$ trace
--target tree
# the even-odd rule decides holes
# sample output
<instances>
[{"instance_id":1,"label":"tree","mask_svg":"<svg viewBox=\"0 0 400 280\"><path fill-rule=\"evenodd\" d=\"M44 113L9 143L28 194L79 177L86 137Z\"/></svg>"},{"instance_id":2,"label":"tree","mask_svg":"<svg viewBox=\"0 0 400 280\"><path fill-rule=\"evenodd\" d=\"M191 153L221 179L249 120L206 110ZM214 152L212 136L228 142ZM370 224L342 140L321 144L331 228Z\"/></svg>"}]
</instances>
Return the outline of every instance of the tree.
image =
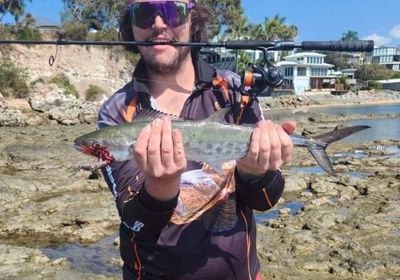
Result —
<instances>
[{"instance_id":1,"label":"tree","mask_svg":"<svg viewBox=\"0 0 400 280\"><path fill-rule=\"evenodd\" d=\"M344 56L342 52L329 52L321 51L321 53L326 55L325 59L325 63L331 64L335 66L334 69L336 70L345 69L350 67L349 63L347 61L346 56Z\"/></svg>"},{"instance_id":2,"label":"tree","mask_svg":"<svg viewBox=\"0 0 400 280\"><path fill-rule=\"evenodd\" d=\"M209 24L210 25L209 32L209 38L213 38L217 35L221 33L224 28L229 27L235 29L237 27L233 27L233 25L238 24L243 17L243 10L241 7L241 0L221 0L217 1L213 0L200 0L199 3L210 7L214 14L214 16Z\"/></svg>"},{"instance_id":3,"label":"tree","mask_svg":"<svg viewBox=\"0 0 400 280\"><path fill-rule=\"evenodd\" d=\"M264 22L262 26L262 31L258 39L271 41L276 40L291 40L297 36L298 30L295 25L289 25L285 24L286 17L282 17L278 14L271 18L265 17Z\"/></svg>"},{"instance_id":4,"label":"tree","mask_svg":"<svg viewBox=\"0 0 400 280\"><path fill-rule=\"evenodd\" d=\"M375 80L379 80L390 79L396 76L396 72L388 69L382 65L371 63L373 64L368 64L360 65L357 69L356 73L355 74L356 78L362 81Z\"/></svg>"},{"instance_id":5,"label":"tree","mask_svg":"<svg viewBox=\"0 0 400 280\"><path fill-rule=\"evenodd\" d=\"M242 15L241 17L236 19L232 24L228 26L224 33L228 39L229 38L231 40L248 39L249 31L249 25L247 19Z\"/></svg>"},{"instance_id":6,"label":"tree","mask_svg":"<svg viewBox=\"0 0 400 280\"><path fill-rule=\"evenodd\" d=\"M350 30L342 34L341 40L344 41L350 41L359 40L358 32L356 31Z\"/></svg>"},{"instance_id":7,"label":"tree","mask_svg":"<svg viewBox=\"0 0 400 280\"><path fill-rule=\"evenodd\" d=\"M16 22L18 22L20 16L24 14L25 2L26 1L20 0L1 0L0 3L0 20L2 20L4 16L5 15L9 13L9 14L13 16ZM27 0L30 1L31 3L31 0Z\"/></svg>"},{"instance_id":8,"label":"tree","mask_svg":"<svg viewBox=\"0 0 400 280\"><path fill-rule=\"evenodd\" d=\"M65 7L65 11L62 16L62 22L73 22L77 23L86 24L90 28L98 30L116 28L118 27L118 21L120 14L120 12L125 4L125 0L119 0L115 1L109 0L63 0Z\"/></svg>"}]
</instances>

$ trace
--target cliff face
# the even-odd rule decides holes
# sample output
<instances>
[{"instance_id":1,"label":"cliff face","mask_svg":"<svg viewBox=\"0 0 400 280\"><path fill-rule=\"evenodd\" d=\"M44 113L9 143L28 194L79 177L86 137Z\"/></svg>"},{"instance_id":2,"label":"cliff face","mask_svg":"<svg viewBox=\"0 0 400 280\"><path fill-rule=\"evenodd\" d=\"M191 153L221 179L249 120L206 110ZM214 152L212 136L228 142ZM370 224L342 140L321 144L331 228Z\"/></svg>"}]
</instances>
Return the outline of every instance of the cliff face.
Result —
<instances>
[{"instance_id":1,"label":"cliff face","mask_svg":"<svg viewBox=\"0 0 400 280\"><path fill-rule=\"evenodd\" d=\"M26 70L29 82L34 81L40 78L46 81L58 74L64 73L82 96L90 84L96 85L104 89L107 95L110 95L130 80L134 66L125 57L121 49L115 48L109 48L98 46L59 46L57 56L53 67L49 66L49 57L56 54L56 45L43 45L31 46L13 45L12 50L7 54L16 65Z\"/></svg>"}]
</instances>

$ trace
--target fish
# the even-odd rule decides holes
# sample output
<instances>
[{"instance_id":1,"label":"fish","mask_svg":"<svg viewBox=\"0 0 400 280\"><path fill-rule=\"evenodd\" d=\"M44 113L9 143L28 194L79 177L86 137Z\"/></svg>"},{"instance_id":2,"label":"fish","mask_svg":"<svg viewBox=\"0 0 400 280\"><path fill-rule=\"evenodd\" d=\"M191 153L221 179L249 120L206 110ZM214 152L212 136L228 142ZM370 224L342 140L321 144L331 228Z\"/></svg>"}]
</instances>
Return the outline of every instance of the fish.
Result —
<instances>
[{"instance_id":1,"label":"fish","mask_svg":"<svg viewBox=\"0 0 400 280\"><path fill-rule=\"evenodd\" d=\"M205 163L222 175L223 170L222 163L242 158L247 154L252 134L253 126L229 124L225 120L225 115L231 110L227 108L216 112L206 119L198 121L172 118L172 127L181 130L184 148L187 160ZM77 150L83 153L97 158L99 162L79 165L77 169L95 171L115 161L125 161L133 158L134 145L141 130L155 119L167 114L151 109L143 109L137 116L133 122L110 126L90 132L80 136L74 140L74 145ZM333 176L337 176L330 159L326 152L326 148L332 143L340 140L357 132L370 128L370 126L358 125L336 129L327 133L312 138L308 138L298 135L291 135L294 146L306 148L324 171Z\"/></svg>"}]
</instances>

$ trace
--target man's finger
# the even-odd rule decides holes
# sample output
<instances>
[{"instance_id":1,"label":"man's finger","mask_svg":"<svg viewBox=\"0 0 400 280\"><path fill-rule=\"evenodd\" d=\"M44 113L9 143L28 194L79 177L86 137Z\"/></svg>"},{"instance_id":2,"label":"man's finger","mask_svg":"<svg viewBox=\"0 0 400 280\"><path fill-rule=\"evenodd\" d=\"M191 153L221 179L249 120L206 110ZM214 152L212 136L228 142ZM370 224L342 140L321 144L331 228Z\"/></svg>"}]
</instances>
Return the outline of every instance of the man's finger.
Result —
<instances>
[{"instance_id":1,"label":"man's finger","mask_svg":"<svg viewBox=\"0 0 400 280\"><path fill-rule=\"evenodd\" d=\"M137 163L140 169L143 171L147 169L147 149L150 137L151 131L151 125L147 125L147 126L143 128L139 134L136 142L134 148L134 156Z\"/></svg>"},{"instance_id":2,"label":"man's finger","mask_svg":"<svg viewBox=\"0 0 400 280\"><path fill-rule=\"evenodd\" d=\"M272 124L271 128L269 131L270 149L271 149L270 153L269 164L269 170L277 170L280 166L282 164L281 153L281 146L280 139L277 132L276 128L274 124Z\"/></svg>"},{"instance_id":3,"label":"man's finger","mask_svg":"<svg viewBox=\"0 0 400 280\"><path fill-rule=\"evenodd\" d=\"M270 138L269 134L271 129L270 130L271 125L274 125L272 123L268 123L261 131L260 141L259 146L259 152L257 160L259 168L263 170L265 170L268 168L270 160L271 152Z\"/></svg>"},{"instance_id":4,"label":"man's finger","mask_svg":"<svg viewBox=\"0 0 400 280\"><path fill-rule=\"evenodd\" d=\"M277 126L277 132L280 140L281 146L281 156L283 163L289 163L291 160L291 158L293 150L293 142L287 132L283 130L284 129L280 126Z\"/></svg>"},{"instance_id":5,"label":"man's finger","mask_svg":"<svg viewBox=\"0 0 400 280\"><path fill-rule=\"evenodd\" d=\"M173 149L173 155L175 163L176 166L181 169L185 169L187 164L184 151L184 147L182 139L182 136L179 130L175 129L172 131Z\"/></svg>"},{"instance_id":6,"label":"man's finger","mask_svg":"<svg viewBox=\"0 0 400 280\"><path fill-rule=\"evenodd\" d=\"M296 128L296 122L292 121L288 121L284 123L280 126L282 127L284 131L286 131L287 134L292 135L294 132Z\"/></svg>"},{"instance_id":7,"label":"man's finger","mask_svg":"<svg viewBox=\"0 0 400 280\"><path fill-rule=\"evenodd\" d=\"M156 176L156 172L157 170L161 170L162 166L161 161L161 156L160 152L161 148L161 140L162 126L162 122L160 119L156 119L152 122L151 126L152 128L150 136L149 143L147 149L147 170L154 176Z\"/></svg>"},{"instance_id":8,"label":"man's finger","mask_svg":"<svg viewBox=\"0 0 400 280\"><path fill-rule=\"evenodd\" d=\"M161 161L163 166L166 167L170 167L174 165L173 144L171 126L171 120L167 117L166 117L162 119L162 124L161 145Z\"/></svg>"}]
</instances>

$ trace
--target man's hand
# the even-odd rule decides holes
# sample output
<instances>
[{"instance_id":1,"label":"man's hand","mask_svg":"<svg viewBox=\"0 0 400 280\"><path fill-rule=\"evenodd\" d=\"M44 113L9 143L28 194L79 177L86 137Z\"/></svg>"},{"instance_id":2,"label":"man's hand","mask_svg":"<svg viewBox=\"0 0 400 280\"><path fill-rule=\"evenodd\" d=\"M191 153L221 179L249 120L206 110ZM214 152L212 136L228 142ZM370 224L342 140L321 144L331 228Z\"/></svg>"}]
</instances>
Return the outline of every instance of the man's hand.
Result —
<instances>
[{"instance_id":1,"label":"man's hand","mask_svg":"<svg viewBox=\"0 0 400 280\"><path fill-rule=\"evenodd\" d=\"M171 125L171 120L166 116L161 119L156 119L149 125L142 129L137 139L134 150L135 159L140 169L145 175L145 187L148 193L153 197L161 201L166 201L175 197L179 192L179 188L181 175L185 169L187 164L184 152L182 137L179 130L172 130Z\"/></svg>"},{"instance_id":2,"label":"man's hand","mask_svg":"<svg viewBox=\"0 0 400 280\"><path fill-rule=\"evenodd\" d=\"M256 126L253 130L251 141L247 155L243 158L237 161L237 169L240 175L245 175L253 177L262 176L267 170L275 171L282 165L290 162L291 160L293 149L293 143L289 135L293 133L296 127L296 123L292 121L287 122L280 125L275 124L271 121L267 120L263 120L258 122Z\"/></svg>"}]
</instances>

